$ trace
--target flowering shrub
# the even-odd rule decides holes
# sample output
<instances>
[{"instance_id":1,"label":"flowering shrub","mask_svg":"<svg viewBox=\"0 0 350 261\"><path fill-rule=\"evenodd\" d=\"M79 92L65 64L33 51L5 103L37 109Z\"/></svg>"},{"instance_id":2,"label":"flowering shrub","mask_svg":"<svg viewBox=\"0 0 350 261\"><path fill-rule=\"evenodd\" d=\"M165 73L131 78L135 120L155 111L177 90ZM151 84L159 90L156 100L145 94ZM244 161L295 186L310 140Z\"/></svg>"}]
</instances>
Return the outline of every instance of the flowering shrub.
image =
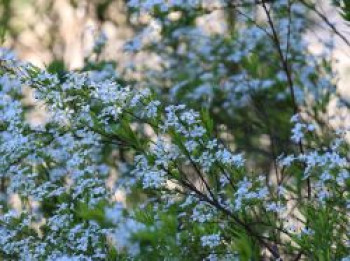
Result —
<instances>
[{"instance_id":1,"label":"flowering shrub","mask_svg":"<svg viewBox=\"0 0 350 261\"><path fill-rule=\"evenodd\" d=\"M349 145L346 138L349 126L346 120L336 128L326 118L329 102L335 98L348 117L348 108L336 94L336 78L327 49L321 57L308 52L302 36L307 24L307 7L301 1L245 2L238 5L220 1L147 1L129 1L130 14L136 19L146 12L150 22L124 47L131 52L144 52L159 58L159 66L135 68L140 77L131 80L129 73L117 75L114 62L98 60L106 40L104 36L98 39L92 56L86 59L86 66L79 71L61 72L50 69L44 70L19 61L8 50L1 50L0 91L0 170L1 177L0 258L12 260L225 260L258 260L270 258L274 260L348 260L350 247L349 240ZM207 32L197 21L208 18L224 7L234 12L238 18L224 22L223 32ZM26 117L31 108L23 101L27 88L33 89L33 96L46 112L45 122L35 125ZM126 202L115 202L113 195L117 191L125 192ZM257 9L263 12L265 19L259 21L252 18ZM117 182L111 186L111 177L117 171Z\"/></svg>"}]
</instances>

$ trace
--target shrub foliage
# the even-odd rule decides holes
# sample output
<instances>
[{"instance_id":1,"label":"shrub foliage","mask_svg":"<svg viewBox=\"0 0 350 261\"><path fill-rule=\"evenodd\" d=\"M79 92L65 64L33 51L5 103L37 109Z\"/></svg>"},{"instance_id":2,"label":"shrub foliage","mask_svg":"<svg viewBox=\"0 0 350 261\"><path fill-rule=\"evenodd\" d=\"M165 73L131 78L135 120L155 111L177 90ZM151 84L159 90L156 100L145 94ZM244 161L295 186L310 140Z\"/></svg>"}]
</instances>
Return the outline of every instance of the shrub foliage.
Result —
<instances>
[{"instance_id":1,"label":"shrub foliage","mask_svg":"<svg viewBox=\"0 0 350 261\"><path fill-rule=\"evenodd\" d=\"M326 43L322 54L316 55L308 51L304 32L312 26L310 13L319 11L311 2L298 0L262 1L169 1L131 0L128 4L131 20L140 31L125 46L126 52L150 58L154 63L140 63L116 72L116 62L100 58L107 38L101 34L81 70L70 71L60 62L53 63L44 70L20 61L8 50L1 49L0 86L0 165L1 184L0 213L0 258L6 260L271 260L349 260L349 241L349 144L346 136L349 130L349 104L337 91L338 77L333 67L332 45ZM41 124L34 124L27 115L38 109L46 111L46 118ZM25 101L29 90L36 102L34 107ZM116 192L125 194L125 201L115 201ZM338 104L330 112L330 102ZM338 36L338 30L332 25L331 29ZM347 18L345 3L342 14Z\"/></svg>"}]
</instances>

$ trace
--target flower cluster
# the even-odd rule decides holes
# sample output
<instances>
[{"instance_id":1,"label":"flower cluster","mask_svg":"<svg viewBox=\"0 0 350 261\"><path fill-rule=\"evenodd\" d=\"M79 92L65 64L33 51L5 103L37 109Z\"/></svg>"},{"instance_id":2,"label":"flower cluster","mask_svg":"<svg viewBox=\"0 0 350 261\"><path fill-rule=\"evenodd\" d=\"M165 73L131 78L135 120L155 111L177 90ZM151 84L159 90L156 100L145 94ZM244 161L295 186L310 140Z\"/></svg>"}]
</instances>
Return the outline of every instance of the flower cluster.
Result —
<instances>
[{"instance_id":1,"label":"flower cluster","mask_svg":"<svg viewBox=\"0 0 350 261\"><path fill-rule=\"evenodd\" d=\"M230 1L141 1L129 1L130 15L138 17L146 12L150 22L126 49L130 51L147 51L159 56L160 66L140 70L138 79L115 73L112 64L87 59L88 66L78 71L66 72L62 75L19 62L11 53L0 50L0 233L0 258L26 260L155 260L188 258L198 260L268 259L330 258L336 260L347 258L349 247L349 147L346 128L334 130L324 119L324 113L332 96L334 75L326 56L316 57L307 52L302 35L306 21L303 3L282 0L271 3L248 1L240 7L232 6ZM214 17L223 7L240 11L236 21L225 21L218 31L212 31L202 24ZM39 106L48 112L40 124L31 124L27 114ZM107 37L100 35L93 52L101 53ZM27 88L33 91L34 105L28 105L25 100ZM263 21L253 20L252 16L258 9L266 14ZM125 197L116 199L121 194Z\"/></svg>"}]
</instances>

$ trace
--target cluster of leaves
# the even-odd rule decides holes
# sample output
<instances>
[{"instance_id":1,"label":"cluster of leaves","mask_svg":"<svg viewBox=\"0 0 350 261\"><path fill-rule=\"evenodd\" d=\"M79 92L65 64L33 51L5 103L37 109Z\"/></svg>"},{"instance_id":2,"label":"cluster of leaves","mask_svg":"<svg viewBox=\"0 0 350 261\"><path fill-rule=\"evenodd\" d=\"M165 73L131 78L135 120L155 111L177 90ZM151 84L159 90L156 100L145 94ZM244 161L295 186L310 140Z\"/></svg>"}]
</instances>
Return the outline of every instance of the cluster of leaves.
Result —
<instances>
[{"instance_id":1,"label":"cluster of leaves","mask_svg":"<svg viewBox=\"0 0 350 261\"><path fill-rule=\"evenodd\" d=\"M102 36L98 39L92 55L86 59L86 66L78 71L65 71L63 64L52 64L46 71L18 61L9 51L1 50L0 89L0 165L1 182L0 257L5 259L40 260L259 260L264 258L294 260L305 258L312 260L347 260L349 251L349 210L350 204L349 145L346 139L349 126L340 126L334 130L325 117L329 103L335 96L334 76L327 49L321 57L308 53L302 36L307 23L307 10L297 1L282 1L236 4L229 2L203 3L199 1L133 1L129 3L132 20L137 22L140 15L148 15L149 21L126 47L128 51L159 57L159 67L134 66L138 75L136 79L127 74L121 76L115 73L115 62L99 60L106 38ZM28 108L23 101L26 88L33 90L33 96L47 111L45 121L37 126L28 120ZM208 33L200 24L200 18L212 22L214 12L227 10L224 31ZM114 202L115 192L124 192L126 202ZM258 21L252 18L259 8L265 15L266 20ZM112 176L118 172L116 184L111 184Z\"/></svg>"}]
</instances>

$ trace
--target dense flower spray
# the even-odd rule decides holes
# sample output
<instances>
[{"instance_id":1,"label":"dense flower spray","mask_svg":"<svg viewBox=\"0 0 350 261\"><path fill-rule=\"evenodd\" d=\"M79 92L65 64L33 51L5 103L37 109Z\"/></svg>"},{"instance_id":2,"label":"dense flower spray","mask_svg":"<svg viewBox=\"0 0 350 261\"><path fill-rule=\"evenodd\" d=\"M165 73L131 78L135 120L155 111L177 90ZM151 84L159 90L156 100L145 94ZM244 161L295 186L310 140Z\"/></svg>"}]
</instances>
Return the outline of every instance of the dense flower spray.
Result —
<instances>
[{"instance_id":1,"label":"dense flower spray","mask_svg":"<svg viewBox=\"0 0 350 261\"><path fill-rule=\"evenodd\" d=\"M0 55L0 173L1 177L0 220L0 258L26 260L163 260L167 259L224 260L257 260L265 258L292 260L303 258L341 260L349 257L349 145L346 137L350 127L347 120L335 129L325 118L326 109L332 98L336 99L335 76L326 53L318 57L307 52L302 37L308 14L302 1L278 1L247 1L237 5L224 1L129 1L129 8L134 20L147 13L149 24L124 47L130 52L146 52L159 58L159 68L139 66L136 72L139 77L131 78L130 71L118 76L112 62L87 59L86 66L79 71L66 72L62 75L18 61L12 53L2 49ZM33 90L33 98L47 110L45 122L35 125L27 119L29 109L23 100L27 88ZM234 22L227 18L218 32L207 31L200 23L201 19L213 19L210 15L232 9L237 16ZM92 52L102 53L106 38L102 34ZM258 8L265 15L261 21L252 19ZM116 191L124 193L125 202L115 202ZM117 181L110 183L114 173L118 173ZM349 109L343 102L342 108L347 114Z\"/></svg>"}]
</instances>

